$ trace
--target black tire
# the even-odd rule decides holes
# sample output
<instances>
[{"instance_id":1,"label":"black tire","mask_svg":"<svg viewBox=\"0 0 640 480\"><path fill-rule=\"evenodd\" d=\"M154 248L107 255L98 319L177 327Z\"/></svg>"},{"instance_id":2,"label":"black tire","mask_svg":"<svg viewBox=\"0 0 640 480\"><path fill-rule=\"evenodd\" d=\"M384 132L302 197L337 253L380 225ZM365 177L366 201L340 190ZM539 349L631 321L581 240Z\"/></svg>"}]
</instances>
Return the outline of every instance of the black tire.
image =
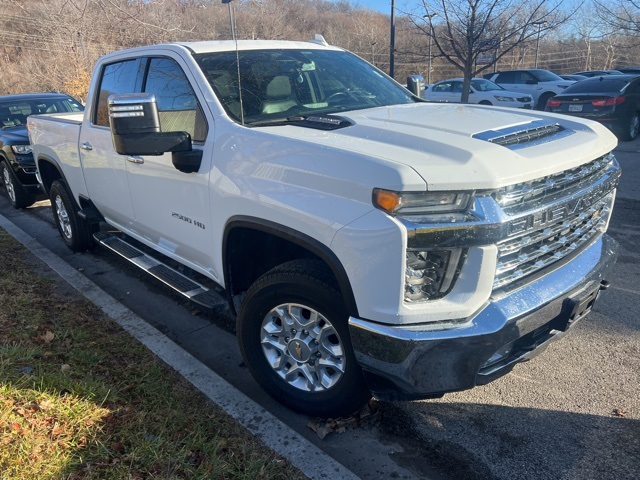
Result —
<instances>
[{"instance_id":1,"label":"black tire","mask_svg":"<svg viewBox=\"0 0 640 480\"><path fill-rule=\"evenodd\" d=\"M638 136L640 128L640 116L638 112L634 112L629 119L628 123L626 125L626 130L622 131L622 133L619 138L624 141L630 141L635 140Z\"/></svg>"},{"instance_id":2,"label":"black tire","mask_svg":"<svg viewBox=\"0 0 640 480\"><path fill-rule=\"evenodd\" d=\"M69 249L75 252L82 252L92 247L94 243L92 235L95 229L82 218L78 214L80 209L65 183L61 180L57 180L52 183L50 190L50 196L52 212L59 232L63 240Z\"/></svg>"},{"instance_id":3,"label":"black tire","mask_svg":"<svg viewBox=\"0 0 640 480\"><path fill-rule=\"evenodd\" d=\"M538 100L537 106L537 110L539 110L544 111L546 107L547 101L551 98L555 96L555 94L551 92L546 92L541 95Z\"/></svg>"},{"instance_id":4,"label":"black tire","mask_svg":"<svg viewBox=\"0 0 640 480\"><path fill-rule=\"evenodd\" d=\"M350 339L344 302L329 269L321 261L305 259L288 262L267 272L250 287L243 301L238 317L237 336L244 359L256 381L273 397L293 410L312 416L325 417L347 416L359 410L371 397L361 369L355 358Z\"/></svg>"},{"instance_id":5,"label":"black tire","mask_svg":"<svg viewBox=\"0 0 640 480\"><path fill-rule=\"evenodd\" d=\"M478 103L481 105L486 105L491 106L492 104L491 102L486 100L483 100Z\"/></svg>"},{"instance_id":6,"label":"black tire","mask_svg":"<svg viewBox=\"0 0 640 480\"><path fill-rule=\"evenodd\" d=\"M36 195L29 193L25 190L5 158L0 163L0 178L5 187L5 191L10 202L15 208L20 209L26 208L32 205L36 200Z\"/></svg>"}]
</instances>

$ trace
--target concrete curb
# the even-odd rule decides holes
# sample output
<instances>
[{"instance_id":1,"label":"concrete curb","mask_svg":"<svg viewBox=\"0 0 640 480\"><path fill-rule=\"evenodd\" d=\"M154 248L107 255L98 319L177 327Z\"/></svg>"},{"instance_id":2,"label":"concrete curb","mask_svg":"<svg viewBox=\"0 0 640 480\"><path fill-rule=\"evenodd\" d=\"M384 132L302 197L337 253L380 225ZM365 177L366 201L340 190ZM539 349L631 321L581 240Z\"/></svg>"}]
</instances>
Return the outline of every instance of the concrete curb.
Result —
<instances>
[{"instance_id":1,"label":"concrete curb","mask_svg":"<svg viewBox=\"0 0 640 480\"><path fill-rule=\"evenodd\" d=\"M311 479L358 479L359 477L282 422L266 410L231 385L175 343L169 339L53 253L6 218L0 214L0 226L53 270L69 284L116 322L135 338L180 374L211 400L258 438L267 446L285 458Z\"/></svg>"}]
</instances>

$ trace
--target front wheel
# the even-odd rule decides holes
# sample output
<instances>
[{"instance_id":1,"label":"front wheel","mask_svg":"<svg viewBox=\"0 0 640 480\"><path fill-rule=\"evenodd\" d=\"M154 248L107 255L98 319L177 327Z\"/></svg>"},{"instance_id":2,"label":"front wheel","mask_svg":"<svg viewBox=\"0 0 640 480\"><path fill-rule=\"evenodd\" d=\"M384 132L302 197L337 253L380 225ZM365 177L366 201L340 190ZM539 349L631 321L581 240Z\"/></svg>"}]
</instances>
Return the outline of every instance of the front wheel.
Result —
<instances>
[{"instance_id":1,"label":"front wheel","mask_svg":"<svg viewBox=\"0 0 640 480\"><path fill-rule=\"evenodd\" d=\"M8 199L14 208L22 209L31 206L36 200L36 196L27 192L23 187L6 160L3 159L0 163L1 176L4 184Z\"/></svg>"},{"instance_id":2,"label":"front wheel","mask_svg":"<svg viewBox=\"0 0 640 480\"><path fill-rule=\"evenodd\" d=\"M546 92L548 93L543 93L539 98L537 106L537 109L543 111L545 110L548 100L555 96L554 95L554 94L550 92Z\"/></svg>"},{"instance_id":3,"label":"front wheel","mask_svg":"<svg viewBox=\"0 0 640 480\"><path fill-rule=\"evenodd\" d=\"M312 416L327 417L347 416L361 408L371 397L361 369L354 356L347 325L347 316L342 297L329 270L322 262L314 260L296 260L277 267L265 274L252 285L245 296L238 317L238 338L244 359L256 381L272 396L292 409Z\"/></svg>"},{"instance_id":4,"label":"front wheel","mask_svg":"<svg viewBox=\"0 0 640 480\"><path fill-rule=\"evenodd\" d=\"M58 230L63 240L69 249L75 252L80 252L89 249L93 244L92 235L93 231L91 227L83 218L77 214L80 209L66 185L63 181L57 180L52 183L50 193L51 207Z\"/></svg>"}]
</instances>

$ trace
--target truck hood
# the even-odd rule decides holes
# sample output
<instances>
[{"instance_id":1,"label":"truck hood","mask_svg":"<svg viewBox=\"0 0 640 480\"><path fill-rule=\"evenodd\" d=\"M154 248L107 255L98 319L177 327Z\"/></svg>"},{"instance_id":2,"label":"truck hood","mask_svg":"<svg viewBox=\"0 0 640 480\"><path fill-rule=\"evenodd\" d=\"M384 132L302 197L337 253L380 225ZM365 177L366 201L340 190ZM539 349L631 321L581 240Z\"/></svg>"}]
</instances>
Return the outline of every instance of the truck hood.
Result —
<instances>
[{"instance_id":1,"label":"truck hood","mask_svg":"<svg viewBox=\"0 0 640 480\"><path fill-rule=\"evenodd\" d=\"M292 125L268 128L272 133L289 138L350 152L354 154L410 167L424 180L429 190L493 189L546 176L583 164L609 152L616 146L617 140L606 128L597 123L576 118L526 110L470 105L435 104L420 103L408 105L399 105L342 113L341 117L351 122L350 126L330 131L321 131ZM537 125L560 125L562 135L550 135L534 140L525 136L519 144L509 147L495 143L495 139L511 132L528 130Z\"/></svg>"}]
</instances>

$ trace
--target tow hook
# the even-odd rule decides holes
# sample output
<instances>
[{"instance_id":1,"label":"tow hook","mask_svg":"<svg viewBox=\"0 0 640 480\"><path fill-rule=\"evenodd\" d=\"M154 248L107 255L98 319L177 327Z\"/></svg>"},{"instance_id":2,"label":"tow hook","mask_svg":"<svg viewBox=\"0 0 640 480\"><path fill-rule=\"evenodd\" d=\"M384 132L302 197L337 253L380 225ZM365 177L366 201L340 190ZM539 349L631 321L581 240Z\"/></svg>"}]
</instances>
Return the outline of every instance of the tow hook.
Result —
<instances>
[{"instance_id":1,"label":"tow hook","mask_svg":"<svg viewBox=\"0 0 640 480\"><path fill-rule=\"evenodd\" d=\"M600 290L607 290L610 286L610 282L606 280L602 280L600 283Z\"/></svg>"}]
</instances>

